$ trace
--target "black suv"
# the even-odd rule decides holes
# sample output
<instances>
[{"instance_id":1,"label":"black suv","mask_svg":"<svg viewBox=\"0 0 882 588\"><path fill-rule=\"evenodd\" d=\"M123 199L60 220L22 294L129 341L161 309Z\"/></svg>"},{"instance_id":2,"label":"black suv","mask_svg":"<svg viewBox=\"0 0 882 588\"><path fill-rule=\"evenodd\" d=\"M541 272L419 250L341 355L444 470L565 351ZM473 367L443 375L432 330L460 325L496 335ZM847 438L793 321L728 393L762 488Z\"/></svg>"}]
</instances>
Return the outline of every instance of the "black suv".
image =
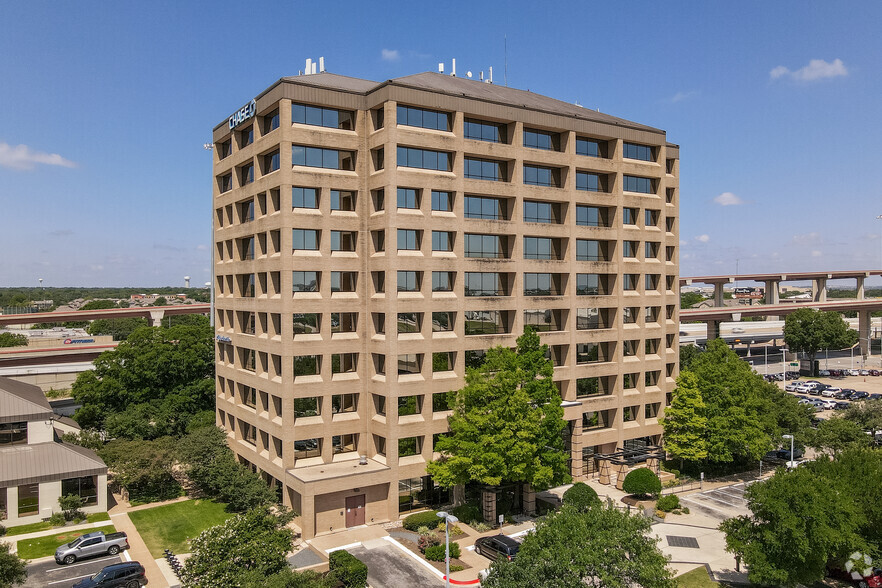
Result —
<instances>
[{"instance_id":1,"label":"black suv","mask_svg":"<svg viewBox=\"0 0 882 588\"><path fill-rule=\"evenodd\" d=\"M503 558L510 561L514 558L520 547L519 543L510 537L501 534L499 535L479 538L475 543L475 552L492 560Z\"/></svg>"},{"instance_id":2,"label":"black suv","mask_svg":"<svg viewBox=\"0 0 882 588\"><path fill-rule=\"evenodd\" d=\"M144 567L136 561L115 564L105 567L98 573L75 584L72 588L138 588L147 583Z\"/></svg>"}]
</instances>

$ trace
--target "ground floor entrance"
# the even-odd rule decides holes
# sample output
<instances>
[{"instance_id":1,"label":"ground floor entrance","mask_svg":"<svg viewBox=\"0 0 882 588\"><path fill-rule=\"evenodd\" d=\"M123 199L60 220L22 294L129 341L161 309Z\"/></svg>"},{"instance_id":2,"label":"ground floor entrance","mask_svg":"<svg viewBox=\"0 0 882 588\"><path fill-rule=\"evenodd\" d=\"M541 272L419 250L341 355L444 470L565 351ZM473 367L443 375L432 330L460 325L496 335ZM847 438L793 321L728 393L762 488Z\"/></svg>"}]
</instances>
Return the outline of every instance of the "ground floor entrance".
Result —
<instances>
[{"instance_id":1,"label":"ground floor entrance","mask_svg":"<svg viewBox=\"0 0 882 588\"><path fill-rule=\"evenodd\" d=\"M347 528L365 524L365 494L346 497L345 502L345 524Z\"/></svg>"}]
</instances>

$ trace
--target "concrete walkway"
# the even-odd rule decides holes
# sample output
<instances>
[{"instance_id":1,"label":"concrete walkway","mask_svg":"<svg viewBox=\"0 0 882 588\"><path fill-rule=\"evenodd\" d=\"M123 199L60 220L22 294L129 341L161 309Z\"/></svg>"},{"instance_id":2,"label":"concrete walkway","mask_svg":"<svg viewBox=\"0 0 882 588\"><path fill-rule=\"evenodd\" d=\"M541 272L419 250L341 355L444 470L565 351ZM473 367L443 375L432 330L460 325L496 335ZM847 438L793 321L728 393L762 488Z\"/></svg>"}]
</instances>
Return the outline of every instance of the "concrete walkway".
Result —
<instances>
[{"instance_id":1,"label":"concrete walkway","mask_svg":"<svg viewBox=\"0 0 882 588\"><path fill-rule=\"evenodd\" d=\"M106 520L93 523L85 523L78 525L60 527L24 534L0 537L0 541L10 544L13 552L17 552L17 543L20 541L35 538L82 531L80 534L88 533L92 529L114 524L112 520Z\"/></svg>"},{"instance_id":2,"label":"concrete walkway","mask_svg":"<svg viewBox=\"0 0 882 588\"><path fill-rule=\"evenodd\" d=\"M165 578L146 545L126 512L116 513L111 515L111 519L117 530L127 533L130 549L125 552L131 559L137 561L144 567L147 578L151 586L168 586Z\"/></svg>"}]
</instances>

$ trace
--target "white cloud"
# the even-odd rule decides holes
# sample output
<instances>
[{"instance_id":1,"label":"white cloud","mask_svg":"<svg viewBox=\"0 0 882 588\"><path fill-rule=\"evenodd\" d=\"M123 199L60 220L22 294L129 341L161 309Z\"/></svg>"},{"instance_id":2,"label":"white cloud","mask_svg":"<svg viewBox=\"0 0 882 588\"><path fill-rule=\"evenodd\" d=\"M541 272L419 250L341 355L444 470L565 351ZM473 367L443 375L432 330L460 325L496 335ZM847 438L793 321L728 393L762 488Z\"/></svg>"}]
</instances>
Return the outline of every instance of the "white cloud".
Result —
<instances>
[{"instance_id":1,"label":"white cloud","mask_svg":"<svg viewBox=\"0 0 882 588\"><path fill-rule=\"evenodd\" d=\"M724 206L739 205L744 204L744 201L739 197L733 193L729 192L724 192L713 199L715 203L719 204L720 206Z\"/></svg>"},{"instance_id":2,"label":"white cloud","mask_svg":"<svg viewBox=\"0 0 882 588\"><path fill-rule=\"evenodd\" d=\"M381 49L381 59L385 61L394 62L399 61L401 57L400 52L396 49Z\"/></svg>"},{"instance_id":3,"label":"white cloud","mask_svg":"<svg viewBox=\"0 0 882 588\"><path fill-rule=\"evenodd\" d=\"M798 81L809 82L829 78L848 76L848 70L842 61L838 58L829 63L821 59L813 59L809 61L809 64L797 70L793 71L783 65L773 68L770 72L770 79L775 80L785 77Z\"/></svg>"},{"instance_id":4,"label":"white cloud","mask_svg":"<svg viewBox=\"0 0 882 588\"><path fill-rule=\"evenodd\" d=\"M812 251L811 252L811 256L816 258L822 256L822 252L819 250L814 250Z\"/></svg>"},{"instance_id":5,"label":"white cloud","mask_svg":"<svg viewBox=\"0 0 882 588\"><path fill-rule=\"evenodd\" d=\"M208 246L203 244L199 244L198 246L197 244L196 250L201 251L206 251L208 248Z\"/></svg>"},{"instance_id":6,"label":"white cloud","mask_svg":"<svg viewBox=\"0 0 882 588\"><path fill-rule=\"evenodd\" d=\"M701 243L707 243L711 240L710 239L709 235L706 234L703 234L694 238Z\"/></svg>"},{"instance_id":7,"label":"white cloud","mask_svg":"<svg viewBox=\"0 0 882 588\"><path fill-rule=\"evenodd\" d=\"M698 95L698 91L679 91L669 100L673 103L677 103L694 97Z\"/></svg>"},{"instance_id":8,"label":"white cloud","mask_svg":"<svg viewBox=\"0 0 882 588\"><path fill-rule=\"evenodd\" d=\"M75 163L65 158L58 154L51 154L39 151L34 151L27 146L22 144L14 147L3 141L0 145L0 166L21 170L29 170L34 168L36 164L54 165L71 168L76 167Z\"/></svg>"},{"instance_id":9,"label":"white cloud","mask_svg":"<svg viewBox=\"0 0 882 588\"><path fill-rule=\"evenodd\" d=\"M822 235L816 231L804 234L794 235L791 242L795 245L806 247L822 243L823 239Z\"/></svg>"}]
</instances>

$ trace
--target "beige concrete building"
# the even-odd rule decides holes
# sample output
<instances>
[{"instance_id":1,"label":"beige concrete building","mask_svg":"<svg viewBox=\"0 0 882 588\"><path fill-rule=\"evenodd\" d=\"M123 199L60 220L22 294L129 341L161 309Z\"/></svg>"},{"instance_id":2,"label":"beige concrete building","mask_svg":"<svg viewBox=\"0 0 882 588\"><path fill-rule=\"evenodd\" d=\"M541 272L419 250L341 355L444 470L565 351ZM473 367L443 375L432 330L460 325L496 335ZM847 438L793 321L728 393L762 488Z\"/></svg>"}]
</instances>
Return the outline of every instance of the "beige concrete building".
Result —
<instances>
[{"instance_id":1,"label":"beige concrete building","mask_svg":"<svg viewBox=\"0 0 882 588\"><path fill-rule=\"evenodd\" d=\"M480 362L483 351L497 345L511 346L529 323L549 347L569 426L567 437L575 479L596 474L596 455L659 442L659 418L678 371L678 151L662 131L525 91L434 73L424 73L379 83L324 73L280 79L214 129L214 202L218 420L237 455L278 487L284 502L299 512L305 537L359 524L395 519L404 511L448 499L424 474L437 436L447 431L446 393L463 386L466 367Z\"/></svg>"}]
</instances>

